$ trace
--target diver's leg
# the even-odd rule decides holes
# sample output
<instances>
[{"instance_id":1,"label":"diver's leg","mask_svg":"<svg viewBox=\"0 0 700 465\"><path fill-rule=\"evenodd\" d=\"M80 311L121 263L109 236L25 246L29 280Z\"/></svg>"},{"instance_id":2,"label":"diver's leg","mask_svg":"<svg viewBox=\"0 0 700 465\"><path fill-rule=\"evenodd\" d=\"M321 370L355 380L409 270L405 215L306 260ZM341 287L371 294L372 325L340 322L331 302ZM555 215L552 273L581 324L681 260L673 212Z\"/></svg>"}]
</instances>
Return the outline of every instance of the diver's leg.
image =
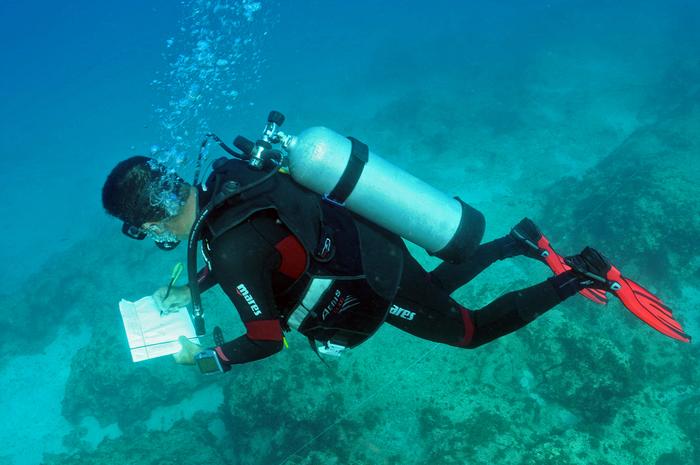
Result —
<instances>
[{"instance_id":1,"label":"diver's leg","mask_svg":"<svg viewBox=\"0 0 700 465\"><path fill-rule=\"evenodd\" d=\"M550 278L543 282L527 288L505 294L478 310L470 312L475 328L473 336L467 346L469 348L475 348L503 336L511 333L527 325L549 310L553 308L567 298L573 296L581 289L578 279L572 271Z\"/></svg>"},{"instance_id":2,"label":"diver's leg","mask_svg":"<svg viewBox=\"0 0 700 465\"><path fill-rule=\"evenodd\" d=\"M510 333L527 325L541 315L581 289L580 279L571 271L553 277L535 286L503 295L480 310L472 311L462 306L449 296L445 290L435 285L428 273L407 253L404 262L404 270L399 290L386 322L400 329L421 338L459 347L474 348Z\"/></svg>"},{"instance_id":3,"label":"diver's leg","mask_svg":"<svg viewBox=\"0 0 700 465\"><path fill-rule=\"evenodd\" d=\"M450 294L473 279L477 275L496 261L516 256L526 256L547 264L557 274L566 270L562 266L563 260L551 247L548 240L532 220L525 218L511 229L510 233L496 240L480 245L472 256L464 263L453 264L443 263L430 273L436 285L440 286Z\"/></svg>"},{"instance_id":4,"label":"diver's leg","mask_svg":"<svg viewBox=\"0 0 700 465\"><path fill-rule=\"evenodd\" d=\"M467 283L491 265L497 261L516 256L525 254L526 250L510 234L487 243L481 244L467 261L463 263L452 264L444 262L430 272L430 278L435 284L450 294Z\"/></svg>"},{"instance_id":5,"label":"diver's leg","mask_svg":"<svg viewBox=\"0 0 700 465\"><path fill-rule=\"evenodd\" d=\"M404 264L399 288L391 307L386 321L396 327L415 336L432 341L457 346L465 346L471 338L473 331L473 323L469 311L450 297L448 292L436 285L431 277L405 248L404 251Z\"/></svg>"}]
</instances>

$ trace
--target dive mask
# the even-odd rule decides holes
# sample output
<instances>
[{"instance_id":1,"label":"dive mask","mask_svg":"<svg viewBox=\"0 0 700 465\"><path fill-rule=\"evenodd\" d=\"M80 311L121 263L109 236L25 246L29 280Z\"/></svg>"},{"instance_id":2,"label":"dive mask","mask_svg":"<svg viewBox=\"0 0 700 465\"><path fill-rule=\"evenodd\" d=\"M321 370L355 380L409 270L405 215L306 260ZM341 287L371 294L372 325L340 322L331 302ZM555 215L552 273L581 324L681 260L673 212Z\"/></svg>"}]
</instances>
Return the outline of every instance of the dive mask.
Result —
<instances>
[{"instance_id":1,"label":"dive mask","mask_svg":"<svg viewBox=\"0 0 700 465\"><path fill-rule=\"evenodd\" d=\"M152 237L157 247L167 251L172 250L179 245L180 241L174 238L161 238L162 236L151 231L145 230L139 227L130 224L124 221L122 228L122 233L131 238L137 240L143 240L150 236Z\"/></svg>"}]
</instances>

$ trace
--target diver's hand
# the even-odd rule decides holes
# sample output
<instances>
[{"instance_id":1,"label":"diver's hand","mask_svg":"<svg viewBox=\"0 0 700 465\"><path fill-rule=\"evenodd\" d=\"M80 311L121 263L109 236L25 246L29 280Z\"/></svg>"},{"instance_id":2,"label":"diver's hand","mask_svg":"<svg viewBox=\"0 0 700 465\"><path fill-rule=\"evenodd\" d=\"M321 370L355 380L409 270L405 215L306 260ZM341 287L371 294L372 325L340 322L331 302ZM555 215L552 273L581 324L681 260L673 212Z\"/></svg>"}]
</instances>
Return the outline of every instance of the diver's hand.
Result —
<instances>
[{"instance_id":1,"label":"diver's hand","mask_svg":"<svg viewBox=\"0 0 700 465\"><path fill-rule=\"evenodd\" d=\"M195 365L194 359L195 355L204 350L201 346L192 342L185 336L180 336L178 340L182 348L179 353L173 354L176 363L184 365Z\"/></svg>"},{"instance_id":2,"label":"diver's hand","mask_svg":"<svg viewBox=\"0 0 700 465\"><path fill-rule=\"evenodd\" d=\"M178 308L188 305L191 300L191 296L189 287L185 285L186 286L173 286L167 298L164 298L167 292L167 287L162 287L155 291L152 297L163 314L166 314Z\"/></svg>"}]
</instances>

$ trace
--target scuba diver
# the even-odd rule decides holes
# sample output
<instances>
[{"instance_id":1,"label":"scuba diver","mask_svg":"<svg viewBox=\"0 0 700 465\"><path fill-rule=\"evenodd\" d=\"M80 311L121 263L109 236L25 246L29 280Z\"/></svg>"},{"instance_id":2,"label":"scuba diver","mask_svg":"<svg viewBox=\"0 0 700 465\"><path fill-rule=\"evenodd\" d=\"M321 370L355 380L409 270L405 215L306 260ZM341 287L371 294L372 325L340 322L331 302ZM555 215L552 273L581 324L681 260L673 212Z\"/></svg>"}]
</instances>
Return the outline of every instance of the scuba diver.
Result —
<instances>
[{"instance_id":1,"label":"scuba diver","mask_svg":"<svg viewBox=\"0 0 700 465\"><path fill-rule=\"evenodd\" d=\"M189 183L155 159L137 155L118 163L107 178L101 194L105 211L123 222L122 232L135 239L153 238L158 246L167 250L188 239L188 286L158 289L154 296L165 311L191 304L196 333L205 334L200 294L218 284L236 307L247 332L226 342L217 327L214 331L215 347L204 348L181 336L182 351L174 356L178 364L197 364L203 373L228 372L233 365L259 360L281 351L286 343L284 333L293 329L306 336L317 353L336 355L365 341L385 322L415 336L460 348L475 348L520 329L577 292L599 304L606 304L608 292L618 297L630 311L662 334L686 342L690 341L667 307L656 296L622 275L602 254L587 246L580 254L565 258L557 254L535 223L526 217L501 238L481 244L485 224L484 215L458 198L449 198L370 152L366 145L325 128L312 128L295 137L280 131L283 115L272 111L262 138L255 143L239 137L234 144L242 151L237 153L214 135L208 135L232 156L215 160L206 183L198 183L200 163L193 183ZM450 295L495 262L521 255L544 263L555 275L533 286L502 295L481 309L470 309L455 301ZM410 253L403 239L416 243L444 261L428 273ZM206 266L197 271L196 258L200 243ZM280 143L286 154L272 146Z\"/></svg>"}]
</instances>

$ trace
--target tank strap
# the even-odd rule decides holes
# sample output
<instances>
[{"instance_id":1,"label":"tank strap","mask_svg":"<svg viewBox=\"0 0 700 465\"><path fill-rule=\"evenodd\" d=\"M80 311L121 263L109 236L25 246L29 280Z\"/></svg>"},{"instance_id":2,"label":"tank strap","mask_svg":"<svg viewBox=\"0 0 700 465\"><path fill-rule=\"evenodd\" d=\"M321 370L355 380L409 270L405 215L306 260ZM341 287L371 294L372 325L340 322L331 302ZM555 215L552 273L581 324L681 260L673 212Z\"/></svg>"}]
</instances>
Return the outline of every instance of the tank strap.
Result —
<instances>
[{"instance_id":1,"label":"tank strap","mask_svg":"<svg viewBox=\"0 0 700 465\"><path fill-rule=\"evenodd\" d=\"M340 205L343 205L356 186L363 171L364 167L368 160L369 149L367 145L352 137L348 137L352 145L350 157L343 173L338 182L331 192L325 196L329 200Z\"/></svg>"}]
</instances>

